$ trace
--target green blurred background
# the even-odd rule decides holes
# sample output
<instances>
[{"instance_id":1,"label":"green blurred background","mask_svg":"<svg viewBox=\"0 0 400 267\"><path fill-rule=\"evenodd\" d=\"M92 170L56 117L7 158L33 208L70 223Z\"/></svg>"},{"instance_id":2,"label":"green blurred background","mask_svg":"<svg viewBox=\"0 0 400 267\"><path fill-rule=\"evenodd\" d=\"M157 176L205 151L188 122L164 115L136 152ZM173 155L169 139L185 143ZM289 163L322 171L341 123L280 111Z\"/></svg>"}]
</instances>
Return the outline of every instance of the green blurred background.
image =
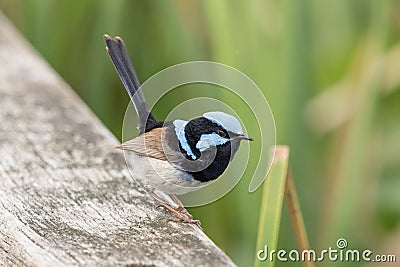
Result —
<instances>
[{"instance_id":1,"label":"green blurred background","mask_svg":"<svg viewBox=\"0 0 400 267\"><path fill-rule=\"evenodd\" d=\"M239 69L256 82L268 100L275 117L278 143L290 145L291 150L290 163L298 192L311 245L315 249L334 247L338 238L345 237L351 248L370 249L376 253L395 254L400 261L400 53L400 1L373 0L331 1L320 0L184 1L74 0L0 0L0 8L16 25L31 43L92 109L110 130L120 139L123 117L129 98L123 89L106 53L102 37L104 33L123 36L142 82L167 66L187 61L206 60L221 62ZM207 206L191 209L192 214L203 222L206 233L240 266L250 266L259 248L255 248L261 190L249 195L247 188L251 177L244 177L236 188L223 198ZM297 248L287 213L284 209L278 247L288 249Z\"/></svg>"}]
</instances>

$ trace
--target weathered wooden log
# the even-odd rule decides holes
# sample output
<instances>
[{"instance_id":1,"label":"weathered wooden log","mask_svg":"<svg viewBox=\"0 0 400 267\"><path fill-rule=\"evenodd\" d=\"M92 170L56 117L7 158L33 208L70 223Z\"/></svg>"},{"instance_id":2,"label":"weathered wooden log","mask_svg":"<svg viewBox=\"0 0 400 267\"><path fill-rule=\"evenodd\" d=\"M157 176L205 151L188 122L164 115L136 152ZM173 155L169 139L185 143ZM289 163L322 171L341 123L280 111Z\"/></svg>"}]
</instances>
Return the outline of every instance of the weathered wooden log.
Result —
<instances>
[{"instance_id":1,"label":"weathered wooden log","mask_svg":"<svg viewBox=\"0 0 400 267\"><path fill-rule=\"evenodd\" d=\"M167 223L168 213L158 208L155 202L137 186L130 176L121 153L112 149L119 142L101 123L60 77L46 64L10 24L4 16L0 13L0 266L113 266L122 265L147 266L233 266L233 262L200 230L194 225Z\"/></svg>"}]
</instances>

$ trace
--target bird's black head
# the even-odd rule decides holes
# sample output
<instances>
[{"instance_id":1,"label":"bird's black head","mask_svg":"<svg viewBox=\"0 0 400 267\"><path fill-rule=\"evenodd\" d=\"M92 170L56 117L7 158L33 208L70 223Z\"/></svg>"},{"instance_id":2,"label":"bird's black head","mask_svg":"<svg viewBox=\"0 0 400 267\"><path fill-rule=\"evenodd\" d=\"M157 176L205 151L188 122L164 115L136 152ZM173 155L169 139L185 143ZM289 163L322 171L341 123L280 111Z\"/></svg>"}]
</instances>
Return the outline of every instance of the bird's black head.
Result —
<instances>
[{"instance_id":1,"label":"bird's black head","mask_svg":"<svg viewBox=\"0 0 400 267\"><path fill-rule=\"evenodd\" d=\"M175 120L174 124L178 140L179 140L181 152L184 153L189 160L198 160L204 152L205 154L212 149L216 150L212 161L207 168L197 172L191 172L195 179L205 182L215 179L222 174L237 151L241 140L253 140L242 133L242 128L239 122L235 117L222 112L209 112L200 117L189 121Z\"/></svg>"}]
</instances>

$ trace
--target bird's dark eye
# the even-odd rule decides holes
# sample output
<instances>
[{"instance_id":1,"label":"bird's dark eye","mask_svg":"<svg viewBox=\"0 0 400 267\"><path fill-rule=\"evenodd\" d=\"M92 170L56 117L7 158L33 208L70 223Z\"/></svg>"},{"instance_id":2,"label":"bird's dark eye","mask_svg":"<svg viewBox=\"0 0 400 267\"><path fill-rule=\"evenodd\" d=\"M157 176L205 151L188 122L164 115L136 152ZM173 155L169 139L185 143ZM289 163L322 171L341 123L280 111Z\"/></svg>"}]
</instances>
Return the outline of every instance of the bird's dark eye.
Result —
<instances>
[{"instance_id":1,"label":"bird's dark eye","mask_svg":"<svg viewBox=\"0 0 400 267\"><path fill-rule=\"evenodd\" d=\"M225 138L226 137L227 137L226 133L223 131L219 129L218 128L217 133L218 135Z\"/></svg>"}]
</instances>

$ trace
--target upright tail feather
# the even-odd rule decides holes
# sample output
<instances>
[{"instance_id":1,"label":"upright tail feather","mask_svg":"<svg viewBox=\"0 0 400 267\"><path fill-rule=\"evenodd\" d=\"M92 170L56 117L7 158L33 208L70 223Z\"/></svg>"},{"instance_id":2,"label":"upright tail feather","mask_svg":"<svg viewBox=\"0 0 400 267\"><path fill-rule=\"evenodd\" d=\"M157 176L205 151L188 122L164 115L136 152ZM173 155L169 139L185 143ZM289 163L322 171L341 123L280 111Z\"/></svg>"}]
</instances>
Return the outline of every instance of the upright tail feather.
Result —
<instances>
[{"instance_id":1,"label":"upright tail feather","mask_svg":"<svg viewBox=\"0 0 400 267\"><path fill-rule=\"evenodd\" d=\"M118 37L113 38L108 35L104 35L104 39L106 44L107 51L118 73L120 78L130 97L133 103L139 118L139 130L141 134L154 127L157 123L157 121L150 111L145 100L143 92L140 86L140 83L129 57L126 47L122 39Z\"/></svg>"}]
</instances>

